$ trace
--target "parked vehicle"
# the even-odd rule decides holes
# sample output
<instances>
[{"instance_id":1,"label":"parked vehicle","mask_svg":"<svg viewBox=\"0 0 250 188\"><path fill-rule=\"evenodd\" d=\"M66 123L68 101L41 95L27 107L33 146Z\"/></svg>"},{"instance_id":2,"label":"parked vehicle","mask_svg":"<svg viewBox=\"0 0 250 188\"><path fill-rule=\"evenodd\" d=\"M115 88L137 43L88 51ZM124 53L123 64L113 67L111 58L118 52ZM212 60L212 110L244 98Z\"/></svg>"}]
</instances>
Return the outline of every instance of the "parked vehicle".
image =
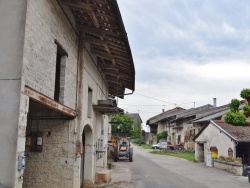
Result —
<instances>
[{"instance_id":1,"label":"parked vehicle","mask_svg":"<svg viewBox=\"0 0 250 188\"><path fill-rule=\"evenodd\" d=\"M159 148L160 149L167 149L168 144L166 143L168 142L164 141L160 143Z\"/></svg>"},{"instance_id":2,"label":"parked vehicle","mask_svg":"<svg viewBox=\"0 0 250 188\"><path fill-rule=\"evenodd\" d=\"M159 149L160 145L160 143L159 143L152 145L152 149Z\"/></svg>"}]
</instances>

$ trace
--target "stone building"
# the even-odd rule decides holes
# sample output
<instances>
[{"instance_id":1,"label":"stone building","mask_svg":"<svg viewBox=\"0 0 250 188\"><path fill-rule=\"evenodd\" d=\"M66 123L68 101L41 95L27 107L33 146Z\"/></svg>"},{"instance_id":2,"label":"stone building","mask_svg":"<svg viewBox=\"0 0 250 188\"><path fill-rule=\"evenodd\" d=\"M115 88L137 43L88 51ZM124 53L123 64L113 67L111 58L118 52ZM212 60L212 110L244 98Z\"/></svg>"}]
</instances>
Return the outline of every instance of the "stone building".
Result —
<instances>
[{"instance_id":1,"label":"stone building","mask_svg":"<svg viewBox=\"0 0 250 188\"><path fill-rule=\"evenodd\" d=\"M152 117L147 120L146 124L149 125L150 129L149 138L149 143L152 144L156 144L157 142L157 134L158 134L164 131L168 131L169 136L170 136L168 139L170 141L174 138L171 138L170 130L170 122L175 119L177 115L183 112L185 112L185 109L179 107L175 107L177 108L174 108Z\"/></svg>"},{"instance_id":2,"label":"stone building","mask_svg":"<svg viewBox=\"0 0 250 188\"><path fill-rule=\"evenodd\" d=\"M214 159L221 156L225 157L235 158L239 157L243 159L243 163L249 166L250 150L250 126L234 126L226 123L221 120L211 120L209 124L203 127L201 131L194 137L195 143L195 158L198 162L202 162L206 161L207 152L211 152Z\"/></svg>"},{"instance_id":3,"label":"stone building","mask_svg":"<svg viewBox=\"0 0 250 188\"><path fill-rule=\"evenodd\" d=\"M134 130L136 126L141 129L142 128L141 125L143 123L141 118L139 114L140 113L127 113L128 116L130 116L132 122L132 126L133 130Z\"/></svg>"},{"instance_id":4,"label":"stone building","mask_svg":"<svg viewBox=\"0 0 250 188\"><path fill-rule=\"evenodd\" d=\"M0 53L1 57L0 86L0 119L1 123L0 130L0 166L0 185L7 187L82 187L93 186L99 173L106 169L107 163L107 151L108 135L111 131L109 115L122 112L117 106L114 97L124 98L125 88L134 91L135 70L131 52L125 29L116 0L2 0L0 8Z\"/></svg>"}]
</instances>

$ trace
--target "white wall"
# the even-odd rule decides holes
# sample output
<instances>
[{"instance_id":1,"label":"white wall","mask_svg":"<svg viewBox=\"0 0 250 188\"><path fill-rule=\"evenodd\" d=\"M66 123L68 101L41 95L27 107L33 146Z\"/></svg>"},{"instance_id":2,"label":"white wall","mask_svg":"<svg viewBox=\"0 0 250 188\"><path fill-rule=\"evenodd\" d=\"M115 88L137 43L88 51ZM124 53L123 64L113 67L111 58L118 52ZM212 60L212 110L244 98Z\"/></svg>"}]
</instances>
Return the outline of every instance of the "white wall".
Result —
<instances>
[{"instance_id":1,"label":"white wall","mask_svg":"<svg viewBox=\"0 0 250 188\"><path fill-rule=\"evenodd\" d=\"M22 67L23 48L24 38L24 29L26 17L26 0L1 0L0 5L0 22L1 26L0 33L0 65L1 69L0 74L0 113L0 118L1 122L0 125L1 129L0 134L0 164L1 168L0 173L0 182L7 187L15 187L15 178L20 175L17 172L17 138L19 115L20 99Z\"/></svg>"},{"instance_id":2,"label":"white wall","mask_svg":"<svg viewBox=\"0 0 250 188\"><path fill-rule=\"evenodd\" d=\"M196 138L195 142L204 142L204 149L205 153L208 151L210 151L210 147L217 147L218 151L218 157L221 156L228 156L228 149L230 148L234 149L233 150L235 156L235 142L228 137L225 133L221 131L211 123L210 123L197 139Z\"/></svg>"}]
</instances>

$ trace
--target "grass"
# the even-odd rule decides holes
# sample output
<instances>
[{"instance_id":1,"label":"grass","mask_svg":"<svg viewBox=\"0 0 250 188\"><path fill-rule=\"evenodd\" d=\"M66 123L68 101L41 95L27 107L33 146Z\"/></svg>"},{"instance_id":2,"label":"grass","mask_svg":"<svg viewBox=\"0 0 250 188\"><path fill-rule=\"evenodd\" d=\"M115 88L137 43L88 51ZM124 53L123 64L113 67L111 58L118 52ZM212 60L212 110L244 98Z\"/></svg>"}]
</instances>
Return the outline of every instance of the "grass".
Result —
<instances>
[{"instance_id":1,"label":"grass","mask_svg":"<svg viewBox=\"0 0 250 188\"><path fill-rule=\"evenodd\" d=\"M154 154L158 154L163 155L176 157L185 159L192 162L197 162L195 161L195 157L194 153L184 152L177 152L161 151L151 151L150 153Z\"/></svg>"}]
</instances>

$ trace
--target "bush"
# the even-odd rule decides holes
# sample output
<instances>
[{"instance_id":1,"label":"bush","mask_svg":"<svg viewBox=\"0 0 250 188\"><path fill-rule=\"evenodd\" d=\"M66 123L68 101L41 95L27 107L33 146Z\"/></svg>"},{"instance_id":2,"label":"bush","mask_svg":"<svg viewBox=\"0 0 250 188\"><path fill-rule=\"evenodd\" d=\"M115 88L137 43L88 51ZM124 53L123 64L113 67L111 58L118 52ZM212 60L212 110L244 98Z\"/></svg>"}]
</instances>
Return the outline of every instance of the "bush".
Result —
<instances>
[{"instance_id":1,"label":"bush","mask_svg":"<svg viewBox=\"0 0 250 188\"><path fill-rule=\"evenodd\" d=\"M225 160L228 162L234 162L234 159L230 157L226 157Z\"/></svg>"},{"instance_id":2,"label":"bush","mask_svg":"<svg viewBox=\"0 0 250 188\"><path fill-rule=\"evenodd\" d=\"M250 89L243 89L240 94L240 95L243 99L247 99L250 98Z\"/></svg>"},{"instance_id":3,"label":"bush","mask_svg":"<svg viewBox=\"0 0 250 188\"><path fill-rule=\"evenodd\" d=\"M246 117L243 113L239 112L233 112L229 111L231 112L227 112L225 118L224 117L225 122L233 125L238 126L245 125L246 123Z\"/></svg>"},{"instance_id":4,"label":"bush","mask_svg":"<svg viewBox=\"0 0 250 188\"><path fill-rule=\"evenodd\" d=\"M249 117L250 115L250 105L248 104L246 104L243 108L244 115L247 117Z\"/></svg>"},{"instance_id":5,"label":"bush","mask_svg":"<svg viewBox=\"0 0 250 188\"><path fill-rule=\"evenodd\" d=\"M229 105L231 111L233 112L237 112L240 105L240 101L237 99L232 99L230 104Z\"/></svg>"},{"instance_id":6,"label":"bush","mask_svg":"<svg viewBox=\"0 0 250 188\"><path fill-rule=\"evenodd\" d=\"M225 157L223 156L219 156L219 158L217 159L224 161L225 161Z\"/></svg>"},{"instance_id":7,"label":"bush","mask_svg":"<svg viewBox=\"0 0 250 188\"><path fill-rule=\"evenodd\" d=\"M145 144L145 142L141 139L136 139L132 142L139 145L140 144Z\"/></svg>"},{"instance_id":8,"label":"bush","mask_svg":"<svg viewBox=\"0 0 250 188\"><path fill-rule=\"evenodd\" d=\"M163 132L157 134L157 142L159 142L163 137L163 139L167 139L168 135L168 132L167 131L163 131Z\"/></svg>"}]
</instances>

